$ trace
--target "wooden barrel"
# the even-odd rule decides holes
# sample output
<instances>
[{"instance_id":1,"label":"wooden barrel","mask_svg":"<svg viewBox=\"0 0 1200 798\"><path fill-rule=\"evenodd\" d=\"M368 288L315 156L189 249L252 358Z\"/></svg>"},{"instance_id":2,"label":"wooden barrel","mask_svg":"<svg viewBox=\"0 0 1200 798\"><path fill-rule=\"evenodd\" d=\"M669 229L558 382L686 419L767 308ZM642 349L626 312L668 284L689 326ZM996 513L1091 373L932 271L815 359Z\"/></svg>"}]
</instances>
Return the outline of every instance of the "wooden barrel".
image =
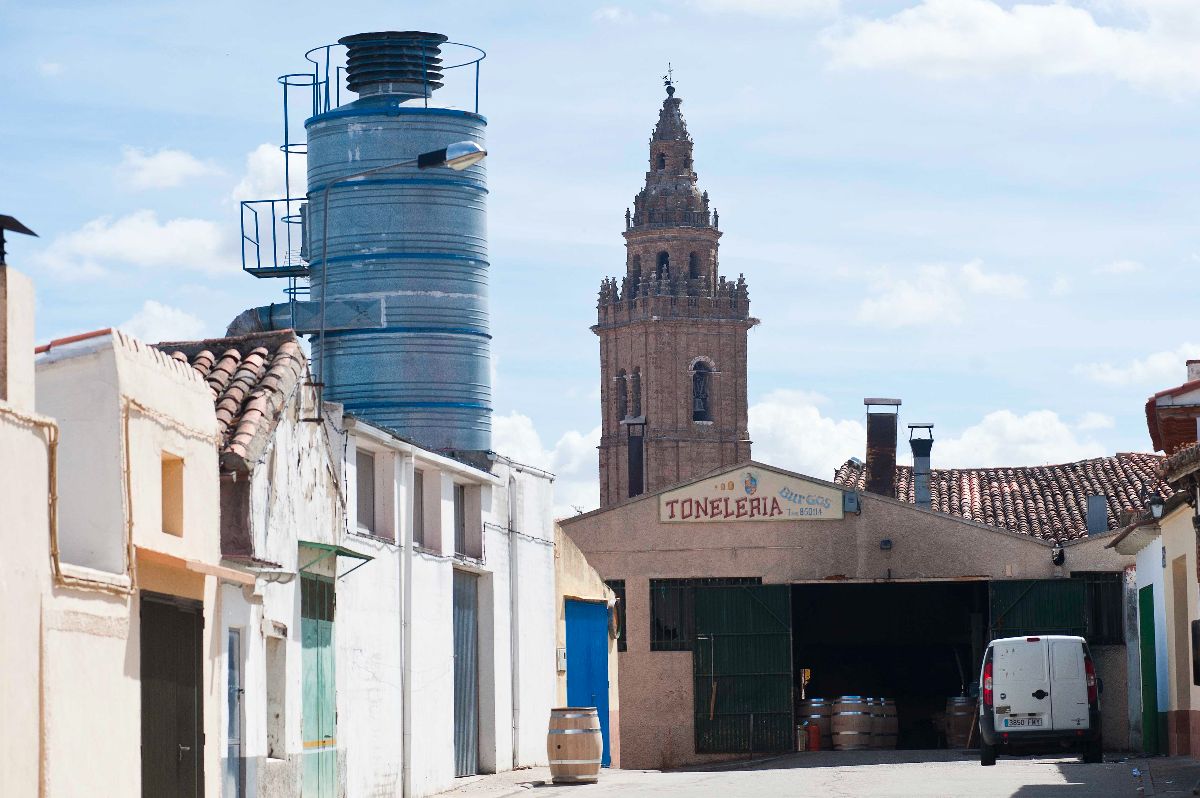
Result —
<instances>
[{"instance_id":1,"label":"wooden barrel","mask_svg":"<svg viewBox=\"0 0 1200 798\"><path fill-rule=\"evenodd\" d=\"M945 719L945 730L948 748L966 748L971 729L975 722L976 714L975 700L965 696L955 696L947 699Z\"/></svg>"},{"instance_id":2,"label":"wooden barrel","mask_svg":"<svg viewBox=\"0 0 1200 798\"><path fill-rule=\"evenodd\" d=\"M896 705L894 700L885 698L881 700L880 709L881 713L879 730L875 736L876 747L886 749L896 749L898 738L898 717Z\"/></svg>"},{"instance_id":3,"label":"wooden barrel","mask_svg":"<svg viewBox=\"0 0 1200 798\"><path fill-rule=\"evenodd\" d=\"M872 718L865 698L858 696L841 696L833 703L831 717L831 736L834 750L859 750L869 748L871 743L871 730Z\"/></svg>"},{"instance_id":4,"label":"wooden barrel","mask_svg":"<svg viewBox=\"0 0 1200 798\"><path fill-rule=\"evenodd\" d=\"M832 744L831 733L831 719L832 705L828 700L821 698L808 698L798 702L796 723L799 725L807 722L816 724L820 729L822 750L828 750Z\"/></svg>"},{"instance_id":5,"label":"wooden barrel","mask_svg":"<svg viewBox=\"0 0 1200 798\"><path fill-rule=\"evenodd\" d=\"M600 770L603 744L597 710L593 707L565 707L552 709L550 718L547 742L547 749L552 779L556 783L584 783L597 781Z\"/></svg>"},{"instance_id":6,"label":"wooden barrel","mask_svg":"<svg viewBox=\"0 0 1200 798\"><path fill-rule=\"evenodd\" d=\"M882 699L871 697L866 698L868 712L871 719L871 731L869 748L878 748L880 738L882 734L882 714L881 705Z\"/></svg>"}]
</instances>

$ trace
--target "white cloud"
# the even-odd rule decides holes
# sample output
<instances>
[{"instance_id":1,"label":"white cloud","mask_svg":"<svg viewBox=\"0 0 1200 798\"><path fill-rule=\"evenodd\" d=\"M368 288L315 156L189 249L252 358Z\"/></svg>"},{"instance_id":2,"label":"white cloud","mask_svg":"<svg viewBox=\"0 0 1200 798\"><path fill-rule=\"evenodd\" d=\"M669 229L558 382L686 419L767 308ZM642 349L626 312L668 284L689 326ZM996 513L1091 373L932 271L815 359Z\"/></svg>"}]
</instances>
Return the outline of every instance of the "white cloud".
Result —
<instances>
[{"instance_id":1,"label":"white cloud","mask_svg":"<svg viewBox=\"0 0 1200 798\"><path fill-rule=\"evenodd\" d=\"M1076 430L1087 431L1105 429L1110 429L1115 427L1115 419L1111 416L1094 411L1090 411L1083 414L1075 425Z\"/></svg>"},{"instance_id":2,"label":"white cloud","mask_svg":"<svg viewBox=\"0 0 1200 798\"><path fill-rule=\"evenodd\" d=\"M770 18L796 18L818 16L833 16L839 9L841 0L691 0L692 5L703 11L716 13L731 12Z\"/></svg>"},{"instance_id":3,"label":"white cloud","mask_svg":"<svg viewBox=\"0 0 1200 798\"><path fill-rule=\"evenodd\" d=\"M60 63L51 61L40 61L37 67L40 74L45 77L56 77L62 74L65 70L64 66Z\"/></svg>"},{"instance_id":4,"label":"white cloud","mask_svg":"<svg viewBox=\"0 0 1200 798\"><path fill-rule=\"evenodd\" d=\"M987 414L979 423L965 429L960 435L950 438L939 437L935 428L934 465L959 468L1036 465L1066 462L1105 455L1105 448L1095 440L1078 438L1077 431L1066 423L1053 411L1039 409L1019 416L1010 410L999 410Z\"/></svg>"},{"instance_id":5,"label":"white cloud","mask_svg":"<svg viewBox=\"0 0 1200 798\"><path fill-rule=\"evenodd\" d=\"M195 339L204 337L207 328L202 320L182 310L148 299L136 314L118 326L124 331L143 341L154 343L162 341Z\"/></svg>"},{"instance_id":6,"label":"white cloud","mask_svg":"<svg viewBox=\"0 0 1200 798\"><path fill-rule=\"evenodd\" d=\"M220 173L220 169L212 163L205 162L182 150L162 149L152 154L136 147L124 147L119 174L121 181L135 189L154 189L176 187L191 179Z\"/></svg>"},{"instance_id":7,"label":"white cloud","mask_svg":"<svg viewBox=\"0 0 1200 798\"><path fill-rule=\"evenodd\" d=\"M1140 87L1175 94L1195 91L1200 85L1200 4L1190 0L1127 0L1106 4L1112 10L1125 10L1132 27L1101 24L1083 2L1019 3L1007 8L994 0L926 0L882 19L854 18L826 32L822 40L835 67L870 69L905 70L933 78L998 75L1015 73L1045 76L1106 76Z\"/></svg>"},{"instance_id":8,"label":"white cloud","mask_svg":"<svg viewBox=\"0 0 1200 798\"><path fill-rule=\"evenodd\" d=\"M160 222L153 210L140 210L118 218L106 216L88 222L78 230L56 237L39 257L39 262L50 272L61 279L92 279L104 276L123 265L169 268L173 270L193 270L211 274L231 274L232 258L227 249L224 226L202 219L178 218Z\"/></svg>"},{"instance_id":9,"label":"white cloud","mask_svg":"<svg viewBox=\"0 0 1200 798\"><path fill-rule=\"evenodd\" d=\"M963 321L970 297L1015 298L1025 295L1026 280L1018 275L984 271L981 261L973 260L956 269L941 265L920 266L911 278L896 278L887 273L882 276L876 296L865 298L860 302L857 315L858 321L887 327L898 327L928 324L957 324Z\"/></svg>"},{"instance_id":10,"label":"white cloud","mask_svg":"<svg viewBox=\"0 0 1200 798\"><path fill-rule=\"evenodd\" d=\"M1200 344L1186 343L1173 350L1153 353L1141 359L1136 359L1122 366L1110 362L1083 364L1075 367L1075 372L1100 383L1116 386L1140 386L1147 389L1156 390L1174 386L1186 381L1186 360L1200 358Z\"/></svg>"},{"instance_id":11,"label":"white cloud","mask_svg":"<svg viewBox=\"0 0 1200 798\"><path fill-rule=\"evenodd\" d=\"M1121 275L1135 273L1144 269L1143 263L1131 260L1118 260L1101 266L1095 269L1096 273L1110 275Z\"/></svg>"},{"instance_id":12,"label":"white cloud","mask_svg":"<svg viewBox=\"0 0 1200 798\"><path fill-rule=\"evenodd\" d=\"M834 470L852 456L862 457L865 450L865 426L861 421L836 419L823 416L820 407L828 401L822 395L796 390L780 389L769 393L749 408L749 430L753 445L753 455L756 460L827 480L832 478Z\"/></svg>"},{"instance_id":13,"label":"white cloud","mask_svg":"<svg viewBox=\"0 0 1200 798\"><path fill-rule=\"evenodd\" d=\"M592 20L599 22L619 23L623 24L632 22L635 18L634 14L628 9L617 6L604 6L595 10L592 15Z\"/></svg>"},{"instance_id":14,"label":"white cloud","mask_svg":"<svg viewBox=\"0 0 1200 798\"><path fill-rule=\"evenodd\" d=\"M276 144L264 143L257 147L246 156L245 173L231 193L232 201L270 199L284 197L285 171L284 155ZM304 195L307 183L306 170L306 156L299 154L289 156L290 191L286 195L294 197Z\"/></svg>"},{"instance_id":15,"label":"white cloud","mask_svg":"<svg viewBox=\"0 0 1200 798\"><path fill-rule=\"evenodd\" d=\"M1058 296L1066 295L1070 292L1072 285L1070 280L1066 276L1058 275L1053 281L1050 288L1051 295Z\"/></svg>"},{"instance_id":16,"label":"white cloud","mask_svg":"<svg viewBox=\"0 0 1200 798\"><path fill-rule=\"evenodd\" d=\"M493 447L496 452L519 462L549 471L556 475L554 486L554 512L556 517L565 517L594 509L599 505L599 493L597 448L600 438L600 426L586 433L571 430L562 435L552 449L546 450L530 418L514 411L507 416L494 416L493 421Z\"/></svg>"}]
</instances>

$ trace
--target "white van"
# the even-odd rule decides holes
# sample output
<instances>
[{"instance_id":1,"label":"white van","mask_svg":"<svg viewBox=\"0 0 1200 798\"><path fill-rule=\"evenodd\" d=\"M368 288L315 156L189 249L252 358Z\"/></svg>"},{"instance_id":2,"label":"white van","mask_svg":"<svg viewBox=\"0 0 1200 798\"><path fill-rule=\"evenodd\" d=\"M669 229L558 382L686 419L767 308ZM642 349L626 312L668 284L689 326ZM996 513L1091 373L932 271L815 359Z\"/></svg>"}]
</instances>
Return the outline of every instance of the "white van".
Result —
<instances>
[{"instance_id":1,"label":"white van","mask_svg":"<svg viewBox=\"0 0 1200 798\"><path fill-rule=\"evenodd\" d=\"M1102 762L1099 686L1093 662L1084 638L1075 636L1047 635L996 639L989 644L983 659L980 682L980 711L981 765L995 765L997 752L1069 749L1080 751L1084 762Z\"/></svg>"}]
</instances>

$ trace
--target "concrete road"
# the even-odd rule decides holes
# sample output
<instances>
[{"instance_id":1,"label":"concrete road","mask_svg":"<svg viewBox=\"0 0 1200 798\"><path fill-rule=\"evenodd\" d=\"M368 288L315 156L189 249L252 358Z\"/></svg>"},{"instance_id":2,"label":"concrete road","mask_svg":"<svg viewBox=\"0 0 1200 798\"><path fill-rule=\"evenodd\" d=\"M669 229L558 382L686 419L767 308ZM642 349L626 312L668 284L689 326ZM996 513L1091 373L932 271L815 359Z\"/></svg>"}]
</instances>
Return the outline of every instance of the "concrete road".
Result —
<instances>
[{"instance_id":1,"label":"concrete road","mask_svg":"<svg viewBox=\"0 0 1200 798\"><path fill-rule=\"evenodd\" d=\"M1092 798L1191 795L1191 782L1166 759L1148 760L1151 768L1163 774L1155 781L1147 772L1147 760L1108 758L1104 764L1081 765L1077 758L1001 758L995 767L981 768L977 758L953 751L867 751L798 754L764 762L725 766L720 769L669 772L605 770L596 785L559 786L548 784L548 770L540 768L486 777L445 794L450 798L493 798L526 795L530 798L604 798L608 796L662 795L683 798L726 798L790 796L821 798Z\"/></svg>"}]
</instances>

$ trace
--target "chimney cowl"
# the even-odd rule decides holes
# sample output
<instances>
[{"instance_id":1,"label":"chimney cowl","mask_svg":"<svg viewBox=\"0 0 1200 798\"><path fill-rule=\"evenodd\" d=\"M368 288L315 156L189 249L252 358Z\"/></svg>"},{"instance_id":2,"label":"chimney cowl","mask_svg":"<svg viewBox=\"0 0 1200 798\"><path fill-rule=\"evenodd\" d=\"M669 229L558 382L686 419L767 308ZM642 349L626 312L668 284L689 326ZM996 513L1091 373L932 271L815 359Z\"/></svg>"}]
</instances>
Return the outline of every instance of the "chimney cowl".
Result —
<instances>
[{"instance_id":1,"label":"chimney cowl","mask_svg":"<svg viewBox=\"0 0 1200 798\"><path fill-rule=\"evenodd\" d=\"M383 31L357 34L340 38L337 43L346 46L346 86L361 97L384 95L408 99L431 97L434 90L442 87L442 63L440 46L449 40L441 34L418 31Z\"/></svg>"}]
</instances>

